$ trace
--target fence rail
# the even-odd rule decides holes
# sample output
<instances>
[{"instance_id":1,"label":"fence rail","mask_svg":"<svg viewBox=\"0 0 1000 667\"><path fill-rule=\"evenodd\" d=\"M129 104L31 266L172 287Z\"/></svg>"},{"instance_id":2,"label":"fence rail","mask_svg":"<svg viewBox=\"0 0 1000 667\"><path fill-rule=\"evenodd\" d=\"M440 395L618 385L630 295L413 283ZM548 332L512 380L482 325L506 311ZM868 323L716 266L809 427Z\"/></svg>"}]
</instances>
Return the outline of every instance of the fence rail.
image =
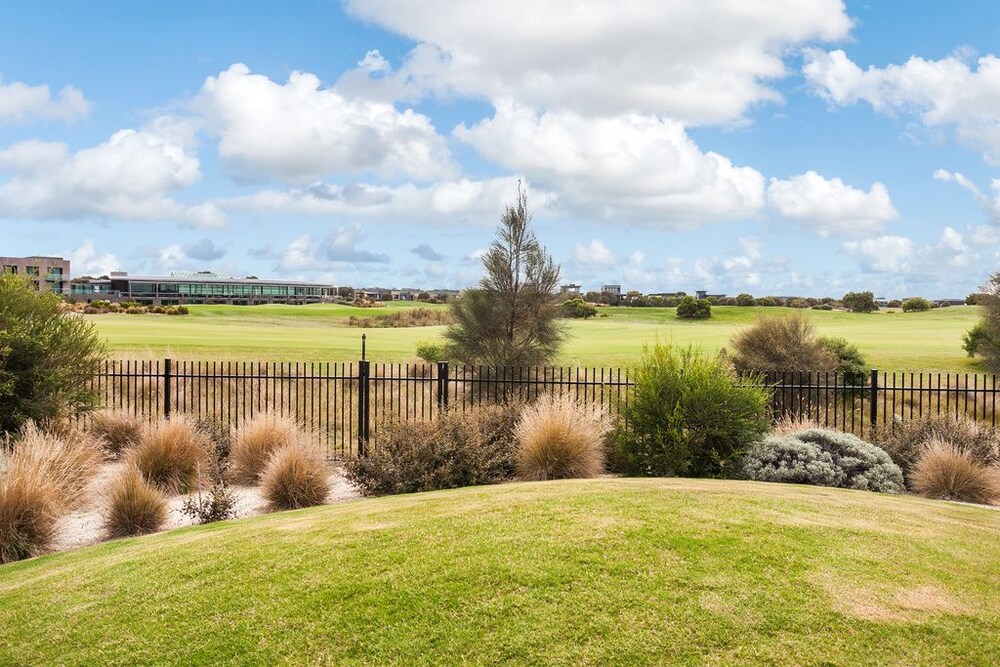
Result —
<instances>
[{"instance_id":1,"label":"fence rail","mask_svg":"<svg viewBox=\"0 0 1000 667\"><path fill-rule=\"evenodd\" d=\"M627 368L567 367L497 368L430 363L390 364L369 362L200 362L164 360L156 361L108 361L90 382L105 406L123 409L151 420L176 414L215 419L235 426L265 411L293 418L314 435L331 457L361 454L377 440L379 427L388 419L431 420L443 409L468 410L501 397L527 401L547 393L567 394L617 415L627 402L635 380ZM740 384L762 384L773 390L772 407L776 419L785 416L815 421L828 427L864 435L877 425L891 427L895 422L931 414L974 418L996 426L998 389L996 375L916 372L872 372L851 376L835 373L797 372L768 372L761 381L742 376L735 381Z\"/></svg>"}]
</instances>

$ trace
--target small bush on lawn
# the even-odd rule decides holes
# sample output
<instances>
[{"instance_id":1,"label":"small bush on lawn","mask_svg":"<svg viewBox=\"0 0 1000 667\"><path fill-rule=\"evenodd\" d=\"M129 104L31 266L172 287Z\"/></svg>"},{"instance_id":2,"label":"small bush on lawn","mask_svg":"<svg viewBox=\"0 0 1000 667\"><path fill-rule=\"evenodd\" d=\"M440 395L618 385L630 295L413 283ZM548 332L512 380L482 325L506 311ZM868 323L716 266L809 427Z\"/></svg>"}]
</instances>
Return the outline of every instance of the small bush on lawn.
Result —
<instances>
[{"instance_id":1,"label":"small bush on lawn","mask_svg":"<svg viewBox=\"0 0 1000 667\"><path fill-rule=\"evenodd\" d=\"M272 511L290 510L323 504L330 492L330 486L326 464L318 451L314 448L302 443L294 443L283 447L272 455L261 477L263 495Z\"/></svg>"},{"instance_id":2,"label":"small bush on lawn","mask_svg":"<svg viewBox=\"0 0 1000 667\"><path fill-rule=\"evenodd\" d=\"M161 421L147 428L139 444L128 453L127 461L138 468L148 482L169 493L188 492L197 488L211 477L208 473L213 463L212 444L208 435L197 428L193 420L180 416L175 416L168 420Z\"/></svg>"},{"instance_id":3,"label":"small bush on lawn","mask_svg":"<svg viewBox=\"0 0 1000 667\"><path fill-rule=\"evenodd\" d=\"M99 440L108 454L116 458L140 441L145 424L141 418L125 410L107 409L101 409L91 414L86 427L87 431Z\"/></svg>"},{"instance_id":4,"label":"small bush on lawn","mask_svg":"<svg viewBox=\"0 0 1000 667\"><path fill-rule=\"evenodd\" d=\"M629 427L619 426L614 434L628 474L655 476L715 477L728 475L747 446L761 439L768 431L770 424L770 390L760 387L762 377L750 374L737 386L735 374L722 359L705 356L691 348L683 349L658 344L647 349L635 372L633 389L628 404L621 405L620 411Z\"/></svg>"},{"instance_id":5,"label":"small bush on lawn","mask_svg":"<svg viewBox=\"0 0 1000 667\"><path fill-rule=\"evenodd\" d=\"M208 492L203 495L200 491L195 495L189 496L180 509L181 513L202 524L230 519L236 517L236 498L221 480Z\"/></svg>"},{"instance_id":6,"label":"small bush on lawn","mask_svg":"<svg viewBox=\"0 0 1000 667\"><path fill-rule=\"evenodd\" d=\"M763 317L754 325L737 333L732 340L734 352L732 357L734 365L738 371L756 370L761 371L834 371L838 365L837 353L830 344L824 344L817 339L811 321L799 314L786 317Z\"/></svg>"},{"instance_id":7,"label":"small bush on lawn","mask_svg":"<svg viewBox=\"0 0 1000 667\"><path fill-rule=\"evenodd\" d=\"M707 300L703 299L700 300L690 296L685 296L678 304L676 309L677 317L683 319L707 319L711 317L711 305Z\"/></svg>"},{"instance_id":8,"label":"small bush on lawn","mask_svg":"<svg viewBox=\"0 0 1000 667\"><path fill-rule=\"evenodd\" d=\"M163 526L167 517L167 498L163 492L146 481L139 469L129 464L114 480L110 486L108 500L104 515L104 530L107 538L114 539L156 532Z\"/></svg>"},{"instance_id":9,"label":"small bush on lawn","mask_svg":"<svg viewBox=\"0 0 1000 667\"><path fill-rule=\"evenodd\" d=\"M0 564L37 555L46 549L53 538L56 522L62 513L78 505L83 496L82 491L95 471L100 459L100 448L94 441L79 435L63 438L42 431L29 422L23 429L19 439L15 444L7 437L0 448Z\"/></svg>"},{"instance_id":10,"label":"small bush on lawn","mask_svg":"<svg viewBox=\"0 0 1000 667\"><path fill-rule=\"evenodd\" d=\"M519 418L521 405L515 404L481 406L468 412L450 411L443 413L433 422L412 422L396 421L387 423L380 429L377 446L366 456L348 461L345 468L348 479L360 488L365 495L385 495L498 483L508 479L514 474L515 428Z\"/></svg>"},{"instance_id":11,"label":"small bush on lawn","mask_svg":"<svg viewBox=\"0 0 1000 667\"><path fill-rule=\"evenodd\" d=\"M989 426L965 417L956 419L947 415L927 415L898 421L878 427L874 438L875 442L890 455L895 463L900 466L908 483L914 468L930 443L938 440L952 445L983 465L1000 465L1000 432Z\"/></svg>"},{"instance_id":12,"label":"small bush on lawn","mask_svg":"<svg viewBox=\"0 0 1000 667\"><path fill-rule=\"evenodd\" d=\"M295 422L289 418L267 413L257 415L237 429L234 437L229 459L230 463L229 475L234 483L251 485L257 484L273 453L284 447L294 444L302 437L301 431Z\"/></svg>"},{"instance_id":13,"label":"small bush on lawn","mask_svg":"<svg viewBox=\"0 0 1000 667\"><path fill-rule=\"evenodd\" d=\"M602 410L578 404L571 396L558 397L546 396L524 410L515 430L517 441L516 461L519 478L530 480L540 480L595 477L604 471L604 440L611 427L610 422Z\"/></svg>"},{"instance_id":14,"label":"small bush on lawn","mask_svg":"<svg viewBox=\"0 0 1000 667\"><path fill-rule=\"evenodd\" d=\"M740 467L742 476L759 481L784 481L889 493L902 493L905 489L902 472L885 451L852 435L825 429L808 429L783 436L772 436L752 446L744 457Z\"/></svg>"},{"instance_id":15,"label":"small bush on lawn","mask_svg":"<svg viewBox=\"0 0 1000 667\"><path fill-rule=\"evenodd\" d=\"M597 315L597 308L590 304L579 298L575 298L562 303L560 310L563 317L567 318L588 319Z\"/></svg>"},{"instance_id":16,"label":"small bush on lawn","mask_svg":"<svg viewBox=\"0 0 1000 667\"><path fill-rule=\"evenodd\" d=\"M987 504L1000 502L1000 468L984 465L969 452L944 440L934 439L926 444L911 473L911 488L915 493L929 498Z\"/></svg>"}]
</instances>

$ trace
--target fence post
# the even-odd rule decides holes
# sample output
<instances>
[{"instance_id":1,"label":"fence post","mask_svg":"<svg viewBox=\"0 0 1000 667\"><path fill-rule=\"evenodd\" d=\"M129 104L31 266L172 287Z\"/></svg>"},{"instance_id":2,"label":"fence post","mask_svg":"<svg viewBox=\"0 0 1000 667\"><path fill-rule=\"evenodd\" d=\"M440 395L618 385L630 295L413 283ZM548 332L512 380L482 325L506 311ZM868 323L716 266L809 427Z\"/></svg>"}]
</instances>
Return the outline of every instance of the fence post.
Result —
<instances>
[{"instance_id":1,"label":"fence post","mask_svg":"<svg viewBox=\"0 0 1000 667\"><path fill-rule=\"evenodd\" d=\"M358 380L358 448L357 453L359 457L365 456L370 434L369 416L370 362L366 360L359 361Z\"/></svg>"},{"instance_id":2,"label":"fence post","mask_svg":"<svg viewBox=\"0 0 1000 667\"><path fill-rule=\"evenodd\" d=\"M870 424L873 434L876 428L878 416L878 399L879 395L878 374L877 368L870 371L870 397L869 416Z\"/></svg>"},{"instance_id":3,"label":"fence post","mask_svg":"<svg viewBox=\"0 0 1000 667\"><path fill-rule=\"evenodd\" d=\"M449 401L449 390L448 386L449 378L449 363L446 361L439 361L437 364L437 403L439 410L447 410Z\"/></svg>"},{"instance_id":4,"label":"fence post","mask_svg":"<svg viewBox=\"0 0 1000 667\"><path fill-rule=\"evenodd\" d=\"M164 388L164 402L163 406L165 419L169 419L171 411L171 395L172 373L172 361L169 357L164 360L163 384Z\"/></svg>"}]
</instances>

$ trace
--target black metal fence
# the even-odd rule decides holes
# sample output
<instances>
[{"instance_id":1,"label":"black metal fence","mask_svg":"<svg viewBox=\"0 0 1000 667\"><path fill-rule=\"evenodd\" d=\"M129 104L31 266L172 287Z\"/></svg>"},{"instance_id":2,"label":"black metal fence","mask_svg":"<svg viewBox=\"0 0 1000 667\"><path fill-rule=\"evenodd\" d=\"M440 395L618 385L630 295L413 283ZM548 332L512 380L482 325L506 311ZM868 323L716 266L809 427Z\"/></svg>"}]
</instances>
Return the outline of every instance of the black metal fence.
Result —
<instances>
[{"instance_id":1,"label":"black metal fence","mask_svg":"<svg viewBox=\"0 0 1000 667\"><path fill-rule=\"evenodd\" d=\"M358 454L377 439L379 426L388 419L431 420L443 409L468 410L501 397L529 401L545 393L570 394L575 399L603 407L614 417L628 401L633 382L629 369L582 367L493 368L424 363L390 364L366 361L343 363L282 363L162 361L108 361L91 382L107 407L124 409L151 420L176 414L211 418L236 426L263 411L291 417L314 435L332 457ZM827 427L864 435L877 425L891 426L897 421L932 414L974 418L996 425L997 383L996 375L941 373L896 373L873 371L864 376L846 377L837 373L771 372L764 375L762 384L773 390L772 405L776 418L787 417L813 421ZM738 383L761 382L740 377Z\"/></svg>"}]
</instances>

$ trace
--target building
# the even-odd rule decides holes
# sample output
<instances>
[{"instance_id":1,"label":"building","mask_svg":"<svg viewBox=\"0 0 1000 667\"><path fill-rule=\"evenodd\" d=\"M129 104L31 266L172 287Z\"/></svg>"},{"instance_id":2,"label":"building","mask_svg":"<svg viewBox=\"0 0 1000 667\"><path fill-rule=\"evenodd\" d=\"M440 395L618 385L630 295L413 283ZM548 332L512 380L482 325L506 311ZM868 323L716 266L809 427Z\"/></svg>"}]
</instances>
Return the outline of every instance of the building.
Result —
<instances>
[{"instance_id":1,"label":"building","mask_svg":"<svg viewBox=\"0 0 1000 667\"><path fill-rule=\"evenodd\" d=\"M709 299L722 299L726 298L726 294L708 294L706 290L696 290L696 299L700 300Z\"/></svg>"},{"instance_id":2,"label":"building","mask_svg":"<svg viewBox=\"0 0 1000 667\"><path fill-rule=\"evenodd\" d=\"M112 272L109 279L90 279L73 281L70 295L76 300L89 302L94 300L133 301L145 305L212 304L249 305L275 303L298 304L332 301L336 295L336 287L332 285L299 281L275 280L251 278L234 278L210 272L187 273L175 271L168 276L130 275L126 272Z\"/></svg>"},{"instance_id":3,"label":"building","mask_svg":"<svg viewBox=\"0 0 1000 667\"><path fill-rule=\"evenodd\" d=\"M43 291L49 291L64 294L69 291L70 261L59 257L43 256L32 256L23 258L7 257L0 257L0 264L3 272L22 276L29 280L36 290Z\"/></svg>"},{"instance_id":4,"label":"building","mask_svg":"<svg viewBox=\"0 0 1000 667\"><path fill-rule=\"evenodd\" d=\"M571 297L579 297L581 294L581 285L571 283L566 285L561 286L560 291L561 294Z\"/></svg>"}]
</instances>

